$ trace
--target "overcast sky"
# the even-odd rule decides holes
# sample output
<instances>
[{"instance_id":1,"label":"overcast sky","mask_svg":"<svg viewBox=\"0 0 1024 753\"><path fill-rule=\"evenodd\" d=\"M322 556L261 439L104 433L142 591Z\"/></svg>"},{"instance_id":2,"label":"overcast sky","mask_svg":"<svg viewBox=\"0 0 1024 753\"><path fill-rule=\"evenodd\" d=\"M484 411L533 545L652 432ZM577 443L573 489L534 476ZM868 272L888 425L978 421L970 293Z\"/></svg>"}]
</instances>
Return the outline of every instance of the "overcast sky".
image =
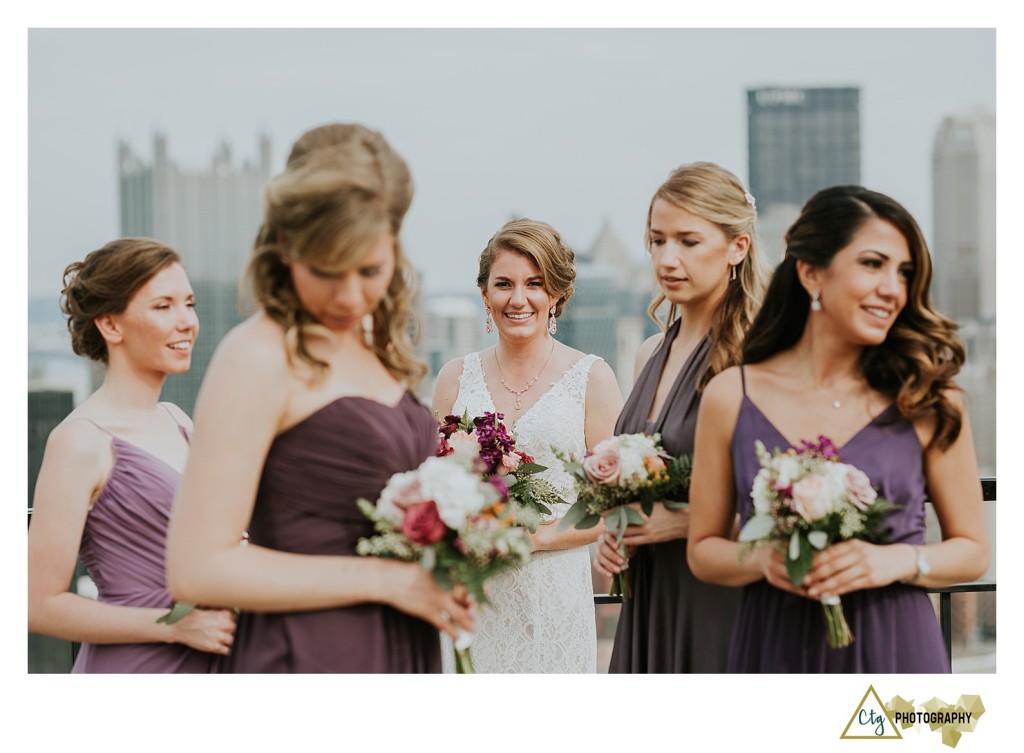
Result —
<instances>
[{"instance_id":1,"label":"overcast sky","mask_svg":"<svg viewBox=\"0 0 1024 753\"><path fill-rule=\"evenodd\" d=\"M404 240L428 290L473 290L476 256L492 233L513 213L549 221L580 251L592 245L604 221L638 254L649 196L672 168L690 160L715 160L747 181L746 88L761 86L859 86L862 112L862 183L905 202L931 237L930 150L942 117L977 108L996 109L996 32L992 29L374 29L283 30L267 29L33 29L28 32L29 226L28 294L56 294L64 265L119 234L116 146L124 138L148 163L155 131L166 134L170 157L181 167L206 167L221 140L230 142L236 164L256 158L259 133L270 134L276 173L292 141L306 128L330 121L355 120L379 129L410 164L418 190L404 230Z\"/></svg>"}]
</instances>

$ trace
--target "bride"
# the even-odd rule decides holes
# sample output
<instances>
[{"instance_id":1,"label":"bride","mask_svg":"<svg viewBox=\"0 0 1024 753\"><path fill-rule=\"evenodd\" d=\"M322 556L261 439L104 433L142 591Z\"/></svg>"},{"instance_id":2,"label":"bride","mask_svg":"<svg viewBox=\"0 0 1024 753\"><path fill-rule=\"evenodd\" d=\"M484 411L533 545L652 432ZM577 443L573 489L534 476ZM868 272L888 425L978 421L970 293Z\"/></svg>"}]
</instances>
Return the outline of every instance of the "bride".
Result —
<instances>
[{"instance_id":1,"label":"bride","mask_svg":"<svg viewBox=\"0 0 1024 753\"><path fill-rule=\"evenodd\" d=\"M549 469L542 475L573 503L573 482L552 452L552 446L578 456L612 434L623 400L611 368L597 356L584 354L556 341L557 319L572 293L575 274L574 253L549 224L522 218L508 223L494 235L480 256L477 282L486 308L486 331L498 330L498 344L447 363L439 373L431 408L441 417L468 412L471 417L493 410L504 415L505 424L517 434L517 445ZM493 579L489 592L490 604L480 610L473 646L474 663L478 672L507 673L591 673L596 671L596 635L589 545L601 534L601 525L588 530L558 530L557 521L569 507L566 503L531 535L533 554L530 564ZM446 671L454 671L450 648L444 654Z\"/></svg>"}]
</instances>

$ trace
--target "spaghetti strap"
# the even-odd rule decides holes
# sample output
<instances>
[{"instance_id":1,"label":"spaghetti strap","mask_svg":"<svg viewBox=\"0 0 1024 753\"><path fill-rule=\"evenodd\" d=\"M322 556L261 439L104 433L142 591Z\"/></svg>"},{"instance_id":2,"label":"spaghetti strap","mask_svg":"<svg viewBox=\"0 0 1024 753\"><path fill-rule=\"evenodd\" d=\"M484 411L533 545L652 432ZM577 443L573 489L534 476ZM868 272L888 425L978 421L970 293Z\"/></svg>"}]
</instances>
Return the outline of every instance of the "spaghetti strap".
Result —
<instances>
[{"instance_id":1,"label":"spaghetti strap","mask_svg":"<svg viewBox=\"0 0 1024 753\"><path fill-rule=\"evenodd\" d=\"M172 411L168 408L166 403L158 403L172 419L177 426L180 432L186 441L190 444L190 433L186 426L180 423Z\"/></svg>"},{"instance_id":2,"label":"spaghetti strap","mask_svg":"<svg viewBox=\"0 0 1024 753\"><path fill-rule=\"evenodd\" d=\"M740 363L739 367L741 376L741 382L743 394L744 398L747 396L745 379L745 365Z\"/></svg>"},{"instance_id":3,"label":"spaghetti strap","mask_svg":"<svg viewBox=\"0 0 1024 753\"><path fill-rule=\"evenodd\" d=\"M83 417L75 417L68 420L77 421L83 421L87 422L91 424L104 433L113 438L114 436L111 432L96 422L89 418Z\"/></svg>"}]
</instances>

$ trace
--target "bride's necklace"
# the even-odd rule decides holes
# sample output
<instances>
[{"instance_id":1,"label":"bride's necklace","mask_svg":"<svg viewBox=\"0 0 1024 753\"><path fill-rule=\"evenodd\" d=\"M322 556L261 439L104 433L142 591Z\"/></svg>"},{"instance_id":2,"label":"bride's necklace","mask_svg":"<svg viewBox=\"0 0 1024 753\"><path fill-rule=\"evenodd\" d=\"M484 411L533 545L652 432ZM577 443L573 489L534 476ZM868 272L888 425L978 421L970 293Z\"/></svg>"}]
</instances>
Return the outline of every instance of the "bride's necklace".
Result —
<instances>
[{"instance_id":1,"label":"bride's necklace","mask_svg":"<svg viewBox=\"0 0 1024 753\"><path fill-rule=\"evenodd\" d=\"M554 349L554 340L552 337L550 351L544 364L534 377L528 380L525 387L520 390L513 389L505 380L502 374L500 363L498 359L498 348L495 347L494 354L495 360L498 370L500 383L507 391L515 396L515 407L516 411L521 411L521 396L530 390L535 384L548 365Z\"/></svg>"}]
</instances>

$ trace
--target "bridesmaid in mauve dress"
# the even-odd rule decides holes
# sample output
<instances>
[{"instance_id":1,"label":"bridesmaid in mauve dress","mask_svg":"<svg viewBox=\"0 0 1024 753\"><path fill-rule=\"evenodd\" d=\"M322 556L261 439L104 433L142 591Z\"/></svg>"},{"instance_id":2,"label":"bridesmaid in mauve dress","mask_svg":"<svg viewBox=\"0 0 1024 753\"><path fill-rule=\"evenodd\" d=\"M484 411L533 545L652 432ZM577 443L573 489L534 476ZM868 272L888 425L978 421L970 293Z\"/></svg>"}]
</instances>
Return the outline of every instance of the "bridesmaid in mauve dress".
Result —
<instances>
[{"instance_id":1,"label":"bridesmaid in mauve dress","mask_svg":"<svg viewBox=\"0 0 1024 753\"><path fill-rule=\"evenodd\" d=\"M458 629L473 630L471 608L463 591L443 592L420 564L354 554L358 538L374 534L372 524L357 510L356 499L376 500L391 474L413 470L436 451L439 424L409 390L426 370L413 356L408 338L413 272L401 253L398 235L413 194L409 169L378 132L356 125L335 124L312 129L295 142L284 172L270 181L265 193L265 213L249 269L260 311L230 332L217 349L197 401L194 445L168 537L168 575L173 595L185 600L240 608L238 635L228 670L239 673L398 673L441 672L439 629L455 637ZM237 546L239 534L249 531L248 545Z\"/></svg>"},{"instance_id":2,"label":"bridesmaid in mauve dress","mask_svg":"<svg viewBox=\"0 0 1024 753\"><path fill-rule=\"evenodd\" d=\"M63 306L75 352L107 364L103 385L54 429L49 438L38 479L29 534L29 630L83 643L72 670L76 673L204 673L215 671L222 655L228 652L235 630L235 616L229 609L196 609L171 626L156 621L173 606L165 584L165 540L172 503L189 445L188 418L174 405L157 402L166 375L187 371L199 326L193 307L193 293L176 252L150 239L123 239L109 243L66 269ZM96 601L67 590L79 554L98 591Z\"/></svg>"},{"instance_id":3,"label":"bridesmaid in mauve dress","mask_svg":"<svg viewBox=\"0 0 1024 753\"><path fill-rule=\"evenodd\" d=\"M712 163L693 163L676 169L652 198L646 234L659 290L650 311L666 300L670 303L668 329L645 342L637 355L637 380L616 425L615 433L660 433L665 450L676 457L692 453L696 419L703 386L714 373L737 361L740 337L752 319L764 285L756 238L754 201L733 174ZM689 510L672 511L658 504L646 524L628 528L622 544L635 550L626 570L629 591L621 609L608 671L616 673L723 672L726 668L728 641L739 600L739 591L699 582L686 565ZM606 534L598 546L598 567L607 573L618 572L627 562L615 546L612 534Z\"/></svg>"},{"instance_id":4,"label":"bridesmaid in mauve dress","mask_svg":"<svg viewBox=\"0 0 1024 753\"><path fill-rule=\"evenodd\" d=\"M822 190L810 199L787 234L787 256L776 270L762 308L744 343L744 366L723 371L706 388L697 426L689 563L700 579L745 588L732 640L729 672L939 673L951 671L934 611L922 586L942 586L978 578L988 566L989 548L970 426L953 378L966 358L955 324L930 307L930 255L913 216L890 197L854 185ZM751 511L751 491L758 468L755 441L780 450L826 435L838 449L839 459L864 471L880 496L899 506L886 517L889 529L885 543L873 544L856 539L832 544L816 554L806 580L795 586L787 578L783 550L760 546L740 561L737 543L730 536L736 509L745 521ZM820 599L838 595L855 641L845 648L828 647ZM942 529L942 543L925 545L925 498L932 502Z\"/></svg>"}]
</instances>

